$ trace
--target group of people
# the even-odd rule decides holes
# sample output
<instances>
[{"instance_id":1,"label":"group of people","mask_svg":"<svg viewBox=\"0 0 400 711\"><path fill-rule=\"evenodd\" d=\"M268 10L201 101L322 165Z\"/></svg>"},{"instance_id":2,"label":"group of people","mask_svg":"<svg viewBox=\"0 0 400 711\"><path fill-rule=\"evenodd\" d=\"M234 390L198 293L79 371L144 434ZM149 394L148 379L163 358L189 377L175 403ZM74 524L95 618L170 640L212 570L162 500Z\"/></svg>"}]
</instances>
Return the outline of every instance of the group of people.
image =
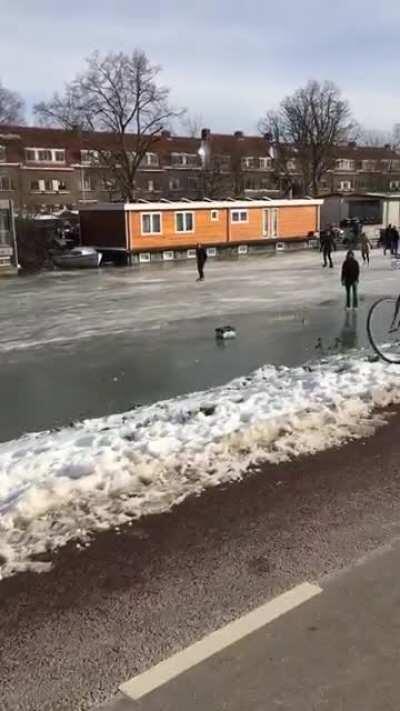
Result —
<instances>
[{"instance_id":1,"label":"group of people","mask_svg":"<svg viewBox=\"0 0 400 711\"><path fill-rule=\"evenodd\" d=\"M382 247L385 256L388 250L391 255L398 255L399 239L399 232L397 228L390 223L385 230L381 233L380 243Z\"/></svg>"}]
</instances>

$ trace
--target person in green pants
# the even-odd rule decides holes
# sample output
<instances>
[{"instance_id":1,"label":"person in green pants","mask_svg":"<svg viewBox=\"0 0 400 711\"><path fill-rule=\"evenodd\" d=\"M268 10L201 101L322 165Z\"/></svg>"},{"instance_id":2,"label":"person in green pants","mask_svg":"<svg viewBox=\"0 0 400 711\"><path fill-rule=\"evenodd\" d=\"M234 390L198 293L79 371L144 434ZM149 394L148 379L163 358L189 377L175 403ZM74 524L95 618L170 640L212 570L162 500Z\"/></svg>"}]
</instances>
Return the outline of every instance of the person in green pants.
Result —
<instances>
[{"instance_id":1,"label":"person in green pants","mask_svg":"<svg viewBox=\"0 0 400 711\"><path fill-rule=\"evenodd\" d=\"M350 249L347 253L346 258L342 266L341 281L346 290L346 308L351 309L351 300L352 302L352 308L355 309L358 307L358 284L360 271L359 264L354 257L354 254Z\"/></svg>"}]
</instances>

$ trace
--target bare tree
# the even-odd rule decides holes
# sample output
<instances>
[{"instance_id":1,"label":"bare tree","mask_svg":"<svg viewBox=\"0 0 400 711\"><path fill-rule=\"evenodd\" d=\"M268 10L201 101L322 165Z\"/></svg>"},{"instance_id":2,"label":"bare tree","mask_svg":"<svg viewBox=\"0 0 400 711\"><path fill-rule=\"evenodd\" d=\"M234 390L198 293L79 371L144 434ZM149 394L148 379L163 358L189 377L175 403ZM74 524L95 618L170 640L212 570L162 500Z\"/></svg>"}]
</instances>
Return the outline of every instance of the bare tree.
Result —
<instances>
[{"instance_id":1,"label":"bare tree","mask_svg":"<svg viewBox=\"0 0 400 711\"><path fill-rule=\"evenodd\" d=\"M0 81L0 125L22 125L24 122L24 102L19 94L6 88Z\"/></svg>"},{"instance_id":2,"label":"bare tree","mask_svg":"<svg viewBox=\"0 0 400 711\"><path fill-rule=\"evenodd\" d=\"M203 118L201 114L193 114L185 112L182 117L180 123L181 128L184 135L192 138L196 138L200 136L201 130L204 124Z\"/></svg>"},{"instance_id":3,"label":"bare tree","mask_svg":"<svg viewBox=\"0 0 400 711\"><path fill-rule=\"evenodd\" d=\"M365 146L376 147L383 147L388 145L395 146L398 142L398 137L394 136L394 132L388 131L381 129L365 129L360 126L359 135L359 140L361 144Z\"/></svg>"},{"instance_id":4,"label":"bare tree","mask_svg":"<svg viewBox=\"0 0 400 711\"><path fill-rule=\"evenodd\" d=\"M86 70L65 87L64 95L55 94L49 102L42 102L34 107L35 114L42 124L56 126L80 132L83 146L91 149L92 164L111 182L124 201L134 201L137 197L136 174L145 157L158 142L162 128L169 125L172 120L181 116L182 112L174 110L169 103L169 89L156 83L161 68L151 64L144 52L137 50L130 54L112 52L102 57L97 51L86 60ZM103 131L110 135L106 137L99 135L84 135L88 131Z\"/></svg>"},{"instance_id":5,"label":"bare tree","mask_svg":"<svg viewBox=\"0 0 400 711\"><path fill-rule=\"evenodd\" d=\"M281 103L279 109L268 113L262 123L262 131L271 133L274 140L273 145L281 163L291 159L295 160L301 175L303 186L303 192L314 196L318 194L321 180L327 171L333 166L335 158L335 148L352 137L354 128L348 103L342 98L339 89L331 82L320 83L316 81L311 81L304 87L299 89L292 95L285 98Z\"/></svg>"}]
</instances>

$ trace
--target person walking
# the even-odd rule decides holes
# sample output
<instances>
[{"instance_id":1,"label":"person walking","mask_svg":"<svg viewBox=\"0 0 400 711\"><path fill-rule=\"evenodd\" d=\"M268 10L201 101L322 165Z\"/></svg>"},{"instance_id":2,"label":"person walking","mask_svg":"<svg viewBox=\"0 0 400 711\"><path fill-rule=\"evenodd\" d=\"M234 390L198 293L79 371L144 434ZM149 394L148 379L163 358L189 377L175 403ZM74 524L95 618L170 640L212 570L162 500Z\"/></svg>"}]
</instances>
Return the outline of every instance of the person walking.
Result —
<instances>
[{"instance_id":1,"label":"person walking","mask_svg":"<svg viewBox=\"0 0 400 711\"><path fill-rule=\"evenodd\" d=\"M362 232L360 239L361 249L361 255L364 263L367 262L369 266L370 259L369 261L369 258L370 248L372 248L372 245L367 236L365 232Z\"/></svg>"},{"instance_id":2,"label":"person walking","mask_svg":"<svg viewBox=\"0 0 400 711\"><path fill-rule=\"evenodd\" d=\"M354 254L350 249L347 253L346 258L342 266L341 281L346 290L346 308L351 309L351 300L353 309L358 308L358 284L360 271L358 261L354 258Z\"/></svg>"},{"instance_id":3,"label":"person walking","mask_svg":"<svg viewBox=\"0 0 400 711\"><path fill-rule=\"evenodd\" d=\"M383 253L385 256L388 249L390 253L391 252L392 246L392 226L390 223L385 230L384 233L383 237L383 241L384 249Z\"/></svg>"},{"instance_id":4,"label":"person walking","mask_svg":"<svg viewBox=\"0 0 400 711\"><path fill-rule=\"evenodd\" d=\"M397 228L398 227L393 226L392 228L391 237L391 254L395 256L396 256L398 252L399 240L399 232Z\"/></svg>"},{"instance_id":5,"label":"person walking","mask_svg":"<svg viewBox=\"0 0 400 711\"><path fill-rule=\"evenodd\" d=\"M207 259L207 253L205 248L199 243L196 248L196 252L197 266L199 276L197 281L201 281L204 280L204 269L205 263Z\"/></svg>"},{"instance_id":6,"label":"person walking","mask_svg":"<svg viewBox=\"0 0 400 711\"><path fill-rule=\"evenodd\" d=\"M320 250L323 255L323 267L327 267L329 260L329 267L333 269L333 265L331 255L332 251L336 247L333 234L331 230L327 230L322 232L320 238Z\"/></svg>"}]
</instances>

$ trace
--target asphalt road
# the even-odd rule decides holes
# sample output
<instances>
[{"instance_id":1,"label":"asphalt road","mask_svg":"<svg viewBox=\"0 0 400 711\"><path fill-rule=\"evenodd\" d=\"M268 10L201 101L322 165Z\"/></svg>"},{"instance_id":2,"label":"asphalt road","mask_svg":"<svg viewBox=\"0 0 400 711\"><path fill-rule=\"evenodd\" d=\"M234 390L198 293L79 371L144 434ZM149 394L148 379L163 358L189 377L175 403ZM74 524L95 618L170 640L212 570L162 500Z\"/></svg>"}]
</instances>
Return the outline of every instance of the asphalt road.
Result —
<instances>
[{"instance_id":1,"label":"asphalt road","mask_svg":"<svg viewBox=\"0 0 400 711\"><path fill-rule=\"evenodd\" d=\"M268 466L239 483L207 491L202 497L187 501L168 514L144 520L119 533L106 532L98 537L89 549L81 551L72 545L60 553L52 572L40 575L25 574L0 582L0 708L9 711L71 711L89 709L114 696L120 683L303 580L325 581L327 577L400 537L400 448L398 442L400 418L397 414L372 438L277 467ZM382 588L393 586L388 576Z\"/></svg>"}]
</instances>

